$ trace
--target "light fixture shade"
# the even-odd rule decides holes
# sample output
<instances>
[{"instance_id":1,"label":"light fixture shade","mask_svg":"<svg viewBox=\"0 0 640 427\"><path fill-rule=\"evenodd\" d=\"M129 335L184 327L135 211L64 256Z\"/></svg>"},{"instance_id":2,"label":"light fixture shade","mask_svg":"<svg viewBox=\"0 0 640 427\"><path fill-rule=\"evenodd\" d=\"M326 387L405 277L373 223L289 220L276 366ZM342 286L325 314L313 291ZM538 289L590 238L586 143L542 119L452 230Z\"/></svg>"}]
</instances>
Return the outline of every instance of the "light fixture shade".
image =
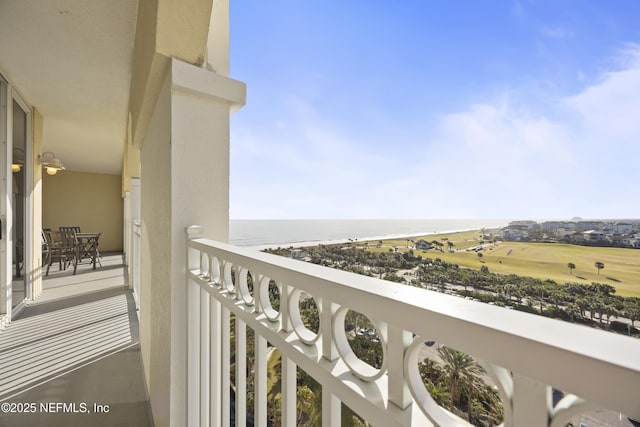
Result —
<instances>
[{"instance_id":1,"label":"light fixture shade","mask_svg":"<svg viewBox=\"0 0 640 427\"><path fill-rule=\"evenodd\" d=\"M61 170L65 170L64 165L60 161L60 160L56 158L54 153L50 152L44 152L40 157L41 162L42 166L46 168L46 172L50 175L54 175Z\"/></svg>"},{"instance_id":2,"label":"light fixture shade","mask_svg":"<svg viewBox=\"0 0 640 427\"><path fill-rule=\"evenodd\" d=\"M19 148L14 148L13 151L13 157L11 167L12 172L16 173L20 171L24 165L25 161L24 160L25 154L23 149Z\"/></svg>"}]
</instances>

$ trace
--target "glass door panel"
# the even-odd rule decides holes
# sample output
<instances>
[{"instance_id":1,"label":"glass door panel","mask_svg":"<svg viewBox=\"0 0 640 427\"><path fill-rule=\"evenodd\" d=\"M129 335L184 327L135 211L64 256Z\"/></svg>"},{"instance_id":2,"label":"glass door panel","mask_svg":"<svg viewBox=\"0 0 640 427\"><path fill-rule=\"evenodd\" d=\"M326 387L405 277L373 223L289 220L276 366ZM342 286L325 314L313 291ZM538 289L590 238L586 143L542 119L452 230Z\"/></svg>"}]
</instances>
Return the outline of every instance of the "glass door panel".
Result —
<instances>
[{"instance_id":1,"label":"glass door panel","mask_svg":"<svg viewBox=\"0 0 640 427\"><path fill-rule=\"evenodd\" d=\"M12 252L13 256L12 269L12 308L25 299L25 272L26 214L26 172L25 168L26 162L27 126L27 114L16 101L13 101L13 129L12 170L13 180L11 200L13 217L12 238Z\"/></svg>"}]
</instances>

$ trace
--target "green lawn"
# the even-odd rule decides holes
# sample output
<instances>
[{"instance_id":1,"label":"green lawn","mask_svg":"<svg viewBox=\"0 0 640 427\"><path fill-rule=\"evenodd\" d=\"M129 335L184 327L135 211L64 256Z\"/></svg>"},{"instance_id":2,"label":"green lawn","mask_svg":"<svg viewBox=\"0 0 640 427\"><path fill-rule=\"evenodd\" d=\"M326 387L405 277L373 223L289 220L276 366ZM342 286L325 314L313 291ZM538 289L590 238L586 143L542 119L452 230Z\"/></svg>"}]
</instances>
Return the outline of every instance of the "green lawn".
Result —
<instances>
[{"instance_id":1,"label":"green lawn","mask_svg":"<svg viewBox=\"0 0 640 427\"><path fill-rule=\"evenodd\" d=\"M488 246L482 251L483 255L481 260L474 251L468 252L463 249L479 245L480 231L441 234L411 238L416 241L422 238L428 241L440 240L444 243L443 252L435 250L421 251L416 249L415 254L425 257L437 258L466 267L478 269L485 264L491 272L519 275L553 280L559 283L572 282L587 284L593 282L605 283L614 286L620 295L640 297L640 250L619 248L608 248L549 243L503 242ZM407 251L407 239L402 239L384 240L382 248L369 249L375 251L388 251L390 247L395 246L402 252ZM447 244L444 238L454 242L454 253L449 253ZM605 267L599 273L593 264L597 261L604 263ZM571 275L566 265L571 262L577 267Z\"/></svg>"}]
</instances>

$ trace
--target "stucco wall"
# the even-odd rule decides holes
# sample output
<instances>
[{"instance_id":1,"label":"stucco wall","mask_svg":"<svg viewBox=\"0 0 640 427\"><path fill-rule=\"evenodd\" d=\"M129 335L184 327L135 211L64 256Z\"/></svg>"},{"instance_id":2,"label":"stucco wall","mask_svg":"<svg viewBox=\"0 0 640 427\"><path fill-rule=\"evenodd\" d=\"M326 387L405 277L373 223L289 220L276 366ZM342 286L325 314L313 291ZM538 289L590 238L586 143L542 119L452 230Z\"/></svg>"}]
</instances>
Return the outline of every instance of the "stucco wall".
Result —
<instances>
[{"instance_id":1,"label":"stucco wall","mask_svg":"<svg viewBox=\"0 0 640 427\"><path fill-rule=\"evenodd\" d=\"M100 251L121 251L123 247L123 201L121 195L121 175L96 174L70 171L64 171L52 176L43 173L42 192L42 227L56 229L60 226L80 226L83 232L102 232L103 236L100 241Z\"/></svg>"},{"instance_id":2,"label":"stucco wall","mask_svg":"<svg viewBox=\"0 0 640 427\"><path fill-rule=\"evenodd\" d=\"M245 88L243 84L174 59L159 96L141 152L141 215L142 231L140 313L140 343L155 426L183 426L186 418L186 341L185 234L185 227L198 224L205 228L206 236L221 241L228 241L229 192L229 122L230 106L244 102Z\"/></svg>"},{"instance_id":3,"label":"stucco wall","mask_svg":"<svg viewBox=\"0 0 640 427\"><path fill-rule=\"evenodd\" d=\"M141 218L142 228L140 318L140 339L144 370L148 389L155 426L161 427L170 425L170 364L171 342L171 208L170 176L171 162L171 126L170 85L168 76L165 76L165 81L149 126L149 131L144 141L141 154Z\"/></svg>"}]
</instances>

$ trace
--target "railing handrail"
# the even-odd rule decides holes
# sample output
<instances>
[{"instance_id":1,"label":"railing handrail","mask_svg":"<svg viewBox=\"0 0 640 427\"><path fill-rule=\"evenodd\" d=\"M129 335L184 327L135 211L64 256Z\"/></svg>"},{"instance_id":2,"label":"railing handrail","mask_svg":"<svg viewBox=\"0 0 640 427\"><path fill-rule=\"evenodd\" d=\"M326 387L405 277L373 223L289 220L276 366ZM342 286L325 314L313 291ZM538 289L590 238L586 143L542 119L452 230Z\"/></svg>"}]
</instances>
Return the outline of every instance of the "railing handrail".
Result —
<instances>
[{"instance_id":1,"label":"railing handrail","mask_svg":"<svg viewBox=\"0 0 640 427\"><path fill-rule=\"evenodd\" d=\"M638 417L640 413L640 402L632 392L640 383L640 343L636 339L575 324L468 300L427 290L351 273L202 238L189 240L188 247L207 253L215 252L222 259L308 292L314 296L336 302L347 301L349 308L368 316L441 343L535 380L578 395L599 405ZM626 393L611 393L614 389L630 391Z\"/></svg>"}]
</instances>

